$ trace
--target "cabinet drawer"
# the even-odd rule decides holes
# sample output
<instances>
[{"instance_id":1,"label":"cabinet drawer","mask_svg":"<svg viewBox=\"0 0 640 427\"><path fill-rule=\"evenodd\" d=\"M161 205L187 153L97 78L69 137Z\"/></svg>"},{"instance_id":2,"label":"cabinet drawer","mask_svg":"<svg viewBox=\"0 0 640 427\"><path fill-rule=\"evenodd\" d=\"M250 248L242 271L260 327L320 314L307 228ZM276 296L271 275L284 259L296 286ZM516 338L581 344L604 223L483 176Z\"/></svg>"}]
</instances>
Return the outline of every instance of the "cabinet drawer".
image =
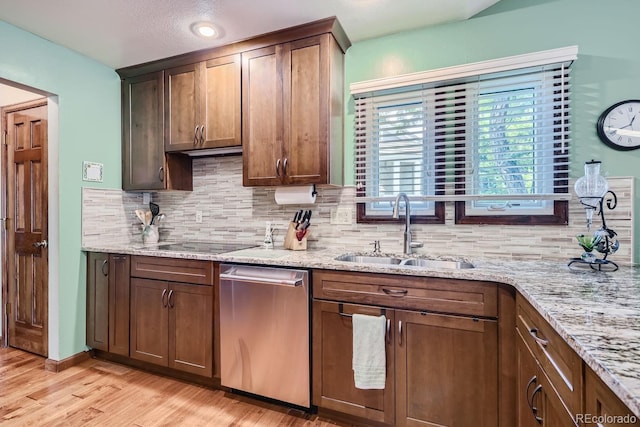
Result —
<instances>
[{"instance_id":1,"label":"cabinet drawer","mask_svg":"<svg viewBox=\"0 0 640 427\"><path fill-rule=\"evenodd\" d=\"M213 270L213 262L199 260L141 256L132 256L131 261L131 276L135 277L187 283L194 284L213 286L214 277Z\"/></svg>"},{"instance_id":2,"label":"cabinet drawer","mask_svg":"<svg viewBox=\"0 0 640 427\"><path fill-rule=\"evenodd\" d=\"M341 272L322 270L314 270L312 274L313 292L314 298L366 304L382 305L391 307L488 317L497 317L497 287L496 283L463 280L364 273Z\"/></svg>"},{"instance_id":3,"label":"cabinet drawer","mask_svg":"<svg viewBox=\"0 0 640 427\"><path fill-rule=\"evenodd\" d=\"M516 319L517 327L525 341L534 354L551 383L553 387L558 393L561 399L566 405L570 413L575 414L582 413L582 389L583 385L582 372L582 361L579 357L560 336L519 293L516 298Z\"/></svg>"}]
</instances>

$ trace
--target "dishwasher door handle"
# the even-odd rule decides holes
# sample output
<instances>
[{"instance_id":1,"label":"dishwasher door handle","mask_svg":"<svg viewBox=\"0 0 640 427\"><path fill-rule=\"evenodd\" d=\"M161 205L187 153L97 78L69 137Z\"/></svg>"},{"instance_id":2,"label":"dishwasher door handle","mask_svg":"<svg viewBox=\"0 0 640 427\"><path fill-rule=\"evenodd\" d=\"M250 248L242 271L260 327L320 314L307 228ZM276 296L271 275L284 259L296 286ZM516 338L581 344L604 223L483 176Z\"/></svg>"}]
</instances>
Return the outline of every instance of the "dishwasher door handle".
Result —
<instances>
[{"instance_id":1,"label":"dishwasher door handle","mask_svg":"<svg viewBox=\"0 0 640 427\"><path fill-rule=\"evenodd\" d=\"M303 283L303 278L297 278L293 280L280 279L264 278L249 276L245 276L233 274L220 273L220 279L223 280L239 281L247 283L265 284L272 285L286 286L293 287L301 286Z\"/></svg>"}]
</instances>

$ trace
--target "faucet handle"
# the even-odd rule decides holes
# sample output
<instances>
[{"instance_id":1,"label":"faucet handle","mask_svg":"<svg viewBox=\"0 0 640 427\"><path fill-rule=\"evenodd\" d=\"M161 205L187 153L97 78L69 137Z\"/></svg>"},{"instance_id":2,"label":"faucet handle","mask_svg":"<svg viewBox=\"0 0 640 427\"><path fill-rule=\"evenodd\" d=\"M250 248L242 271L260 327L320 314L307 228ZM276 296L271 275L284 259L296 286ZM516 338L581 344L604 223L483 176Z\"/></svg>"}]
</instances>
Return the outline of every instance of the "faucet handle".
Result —
<instances>
[{"instance_id":1,"label":"faucet handle","mask_svg":"<svg viewBox=\"0 0 640 427\"><path fill-rule=\"evenodd\" d=\"M380 241L378 240L376 240L370 243L371 244L375 247L374 248L373 252L375 253L379 253L381 252Z\"/></svg>"}]
</instances>

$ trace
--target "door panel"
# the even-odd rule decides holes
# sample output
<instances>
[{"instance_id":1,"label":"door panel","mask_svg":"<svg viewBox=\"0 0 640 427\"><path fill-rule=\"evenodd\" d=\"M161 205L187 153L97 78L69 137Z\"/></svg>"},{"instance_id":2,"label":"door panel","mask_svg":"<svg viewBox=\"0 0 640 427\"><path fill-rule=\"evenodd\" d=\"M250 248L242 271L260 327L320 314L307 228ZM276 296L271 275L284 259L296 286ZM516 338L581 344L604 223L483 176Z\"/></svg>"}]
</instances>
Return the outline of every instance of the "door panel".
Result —
<instances>
[{"instance_id":1,"label":"door panel","mask_svg":"<svg viewBox=\"0 0 640 427\"><path fill-rule=\"evenodd\" d=\"M306 39L288 44L289 51L284 56L284 69L286 74L283 79L290 84L285 89L284 101L285 123L284 133L285 139L285 156L288 160L288 167L286 173L286 179L288 183L298 183L323 182L322 177L326 177L327 151L328 108L327 81L328 72L320 36Z\"/></svg>"},{"instance_id":2,"label":"door panel","mask_svg":"<svg viewBox=\"0 0 640 427\"><path fill-rule=\"evenodd\" d=\"M394 350L392 336L387 335L386 362L387 373L384 390L363 390L355 387L352 365L353 349L353 333L351 315L355 313L376 316L381 315L381 309L377 307L321 301L313 301L313 308L313 397L313 404L323 408L345 413L367 419L390 424L394 424ZM387 309L384 314L393 325L393 310Z\"/></svg>"},{"instance_id":3,"label":"door panel","mask_svg":"<svg viewBox=\"0 0 640 427\"><path fill-rule=\"evenodd\" d=\"M498 423L497 325L497 321L475 319L456 316L396 310L396 399L397 426L497 427Z\"/></svg>"},{"instance_id":4,"label":"door panel","mask_svg":"<svg viewBox=\"0 0 640 427\"><path fill-rule=\"evenodd\" d=\"M165 138L165 150L170 151L196 148L197 138L196 127L201 125L199 118L200 100L198 95L199 89L199 64L191 64L174 68L165 71L165 85L167 89L165 96L165 104L167 108L165 112L166 129Z\"/></svg>"},{"instance_id":5,"label":"door panel","mask_svg":"<svg viewBox=\"0 0 640 427\"><path fill-rule=\"evenodd\" d=\"M213 286L208 286L172 283L170 288L169 301L169 366L184 371L208 377L212 377L213 369Z\"/></svg>"},{"instance_id":6,"label":"door panel","mask_svg":"<svg viewBox=\"0 0 640 427\"><path fill-rule=\"evenodd\" d=\"M7 210L9 218L7 241L8 254L14 254L7 257L8 285L10 307L8 311L9 345L42 355L47 357L48 345L48 247L40 243L46 241L48 231L47 152L48 124L46 99L5 110L4 120L7 134Z\"/></svg>"},{"instance_id":7,"label":"door panel","mask_svg":"<svg viewBox=\"0 0 640 427\"><path fill-rule=\"evenodd\" d=\"M203 117L205 127L203 132L205 137L203 148L237 146L241 145L241 82L240 59L239 54L226 57L213 59L206 62L205 80L206 90Z\"/></svg>"},{"instance_id":8,"label":"door panel","mask_svg":"<svg viewBox=\"0 0 640 427\"><path fill-rule=\"evenodd\" d=\"M281 177L276 174L276 164L282 157L282 82L278 69L277 50L275 46L242 53L243 64L242 69L243 105L242 118L243 130L242 134L243 144L243 185L277 185L281 183ZM278 173L282 174L282 164Z\"/></svg>"},{"instance_id":9,"label":"door panel","mask_svg":"<svg viewBox=\"0 0 640 427\"><path fill-rule=\"evenodd\" d=\"M136 359L168 367L168 283L163 281L133 278L131 282L130 333L130 357Z\"/></svg>"},{"instance_id":10,"label":"door panel","mask_svg":"<svg viewBox=\"0 0 640 427\"><path fill-rule=\"evenodd\" d=\"M112 255L109 256L109 292L108 299L109 312L108 319L109 329L109 352L126 356L129 356L129 343L130 333L129 329L130 307L130 257L127 255Z\"/></svg>"}]
</instances>

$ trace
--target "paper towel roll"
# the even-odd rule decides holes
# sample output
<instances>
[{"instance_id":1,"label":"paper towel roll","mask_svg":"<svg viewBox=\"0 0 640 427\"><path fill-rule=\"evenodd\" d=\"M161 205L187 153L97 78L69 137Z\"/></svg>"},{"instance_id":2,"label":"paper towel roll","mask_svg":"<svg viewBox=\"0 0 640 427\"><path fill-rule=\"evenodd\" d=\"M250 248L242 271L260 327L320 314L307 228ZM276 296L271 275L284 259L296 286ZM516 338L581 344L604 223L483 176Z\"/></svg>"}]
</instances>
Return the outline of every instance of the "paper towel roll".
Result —
<instances>
[{"instance_id":1,"label":"paper towel roll","mask_svg":"<svg viewBox=\"0 0 640 427\"><path fill-rule=\"evenodd\" d=\"M280 205L297 204L311 204L315 203L316 197L315 185L307 185L305 186L289 186L277 187L275 191L275 202Z\"/></svg>"}]
</instances>

